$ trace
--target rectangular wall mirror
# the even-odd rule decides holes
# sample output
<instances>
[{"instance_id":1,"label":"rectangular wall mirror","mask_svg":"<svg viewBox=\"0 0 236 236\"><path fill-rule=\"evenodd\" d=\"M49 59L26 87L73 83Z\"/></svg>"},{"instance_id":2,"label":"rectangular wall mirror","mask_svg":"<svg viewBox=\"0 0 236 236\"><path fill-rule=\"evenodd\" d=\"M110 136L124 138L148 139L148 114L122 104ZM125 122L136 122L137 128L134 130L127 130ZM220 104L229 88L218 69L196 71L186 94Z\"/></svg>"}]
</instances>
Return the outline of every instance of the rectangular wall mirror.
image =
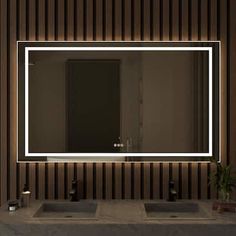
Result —
<instances>
[{"instance_id":1,"label":"rectangular wall mirror","mask_svg":"<svg viewBox=\"0 0 236 236\"><path fill-rule=\"evenodd\" d=\"M88 42L22 42L18 43L18 161L81 161L85 162L94 161L207 161L213 156L220 160L220 42Z\"/></svg>"}]
</instances>

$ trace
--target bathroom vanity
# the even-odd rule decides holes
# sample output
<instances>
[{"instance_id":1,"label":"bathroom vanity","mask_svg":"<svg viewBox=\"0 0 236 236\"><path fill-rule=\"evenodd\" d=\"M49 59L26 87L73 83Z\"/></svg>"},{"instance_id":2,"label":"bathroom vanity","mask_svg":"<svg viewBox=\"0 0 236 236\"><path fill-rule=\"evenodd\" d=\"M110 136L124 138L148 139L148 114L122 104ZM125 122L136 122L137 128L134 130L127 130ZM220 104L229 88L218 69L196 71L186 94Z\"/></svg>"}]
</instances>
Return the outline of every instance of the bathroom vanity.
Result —
<instances>
[{"instance_id":1,"label":"bathroom vanity","mask_svg":"<svg viewBox=\"0 0 236 236\"><path fill-rule=\"evenodd\" d=\"M230 236L236 234L236 213L226 213L220 214L211 210L212 205L212 201L180 201L172 203L164 201L124 200L98 201L87 200L79 202L57 201L34 201L29 208L23 208L11 213L7 211L6 206L2 206L0 213L0 229L1 235L102 235L158 235L189 235L225 235Z\"/></svg>"}]
</instances>

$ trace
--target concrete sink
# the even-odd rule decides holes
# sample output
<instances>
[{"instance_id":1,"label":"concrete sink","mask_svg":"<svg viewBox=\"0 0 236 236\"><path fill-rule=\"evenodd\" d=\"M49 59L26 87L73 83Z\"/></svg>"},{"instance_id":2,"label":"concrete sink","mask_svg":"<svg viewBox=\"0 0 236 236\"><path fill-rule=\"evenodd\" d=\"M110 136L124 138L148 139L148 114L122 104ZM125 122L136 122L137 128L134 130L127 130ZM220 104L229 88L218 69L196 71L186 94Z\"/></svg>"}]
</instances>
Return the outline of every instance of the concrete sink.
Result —
<instances>
[{"instance_id":1,"label":"concrete sink","mask_svg":"<svg viewBox=\"0 0 236 236\"><path fill-rule=\"evenodd\" d=\"M42 218L65 219L92 219L96 218L97 204L98 203L92 202L44 202L37 211L34 215L34 217Z\"/></svg>"}]
</instances>

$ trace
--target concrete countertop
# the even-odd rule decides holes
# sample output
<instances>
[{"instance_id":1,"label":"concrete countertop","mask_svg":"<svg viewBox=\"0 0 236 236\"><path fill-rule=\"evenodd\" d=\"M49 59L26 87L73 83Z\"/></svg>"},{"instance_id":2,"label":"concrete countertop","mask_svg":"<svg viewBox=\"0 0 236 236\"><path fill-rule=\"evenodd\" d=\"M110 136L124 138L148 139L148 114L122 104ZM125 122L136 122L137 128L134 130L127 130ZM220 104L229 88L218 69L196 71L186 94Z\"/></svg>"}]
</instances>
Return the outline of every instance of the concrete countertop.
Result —
<instances>
[{"instance_id":1,"label":"concrete countertop","mask_svg":"<svg viewBox=\"0 0 236 236\"><path fill-rule=\"evenodd\" d=\"M236 213L224 213L220 214L216 212L211 212L215 220L179 220L175 219L171 220L167 220L147 219L144 209L143 202L161 202L157 201L115 200L105 200L103 201L98 201L97 219L74 219L70 218L66 219L45 219L32 217L40 207L43 201L34 201L29 208L24 208L20 209L15 212L7 212L7 205L2 206L0 210L0 236L55 236L62 236L66 235L71 236L77 235L88 236L121 236L167 236L212 236L210 235L219 236L236 236ZM211 211L212 203L211 201L198 201L202 206Z\"/></svg>"},{"instance_id":2,"label":"concrete countertop","mask_svg":"<svg viewBox=\"0 0 236 236\"><path fill-rule=\"evenodd\" d=\"M236 224L236 213L219 213L211 210L212 206L212 201L183 201L186 202L197 202L211 213L214 219L204 220L187 220L175 219L167 220L153 219L147 218L145 212L143 203L148 202L159 202L161 201L143 200L98 200L97 218L87 219L75 219L71 218L65 219L47 219L32 217L39 208L43 202L55 202L57 201L35 201L31 202L30 207L26 208L21 208L14 212L8 212L6 204L0 208L0 223L7 224L19 224L23 223L32 224L53 224L57 223L70 224L174 224ZM91 200L83 200L79 202L81 203L84 201L93 201ZM64 202L59 200L57 202Z\"/></svg>"}]
</instances>

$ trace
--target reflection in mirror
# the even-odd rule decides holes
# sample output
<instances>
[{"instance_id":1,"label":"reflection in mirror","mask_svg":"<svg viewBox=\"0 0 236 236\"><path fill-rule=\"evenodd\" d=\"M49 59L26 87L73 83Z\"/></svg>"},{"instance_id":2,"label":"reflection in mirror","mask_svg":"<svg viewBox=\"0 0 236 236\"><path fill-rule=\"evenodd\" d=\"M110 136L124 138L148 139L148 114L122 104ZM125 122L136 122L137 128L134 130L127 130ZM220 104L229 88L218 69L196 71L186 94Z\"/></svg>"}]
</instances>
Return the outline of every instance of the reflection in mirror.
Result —
<instances>
[{"instance_id":1,"label":"reflection in mirror","mask_svg":"<svg viewBox=\"0 0 236 236\"><path fill-rule=\"evenodd\" d=\"M175 156L174 154L182 153L207 156L218 147L212 140L213 124L216 130L218 119L211 116L218 112L214 105L218 106L217 86L210 81L209 50L160 50L153 51L149 50L94 50L87 51L71 50L68 46L68 50L28 50L28 118L25 116L25 125L28 130L25 140L28 141L28 153L37 156L55 154L96 154L100 153L107 154L142 155L142 154ZM19 95L24 97L23 89L27 87L23 85ZM212 100L212 89L217 98ZM214 72L214 76L219 76Z\"/></svg>"}]
</instances>

